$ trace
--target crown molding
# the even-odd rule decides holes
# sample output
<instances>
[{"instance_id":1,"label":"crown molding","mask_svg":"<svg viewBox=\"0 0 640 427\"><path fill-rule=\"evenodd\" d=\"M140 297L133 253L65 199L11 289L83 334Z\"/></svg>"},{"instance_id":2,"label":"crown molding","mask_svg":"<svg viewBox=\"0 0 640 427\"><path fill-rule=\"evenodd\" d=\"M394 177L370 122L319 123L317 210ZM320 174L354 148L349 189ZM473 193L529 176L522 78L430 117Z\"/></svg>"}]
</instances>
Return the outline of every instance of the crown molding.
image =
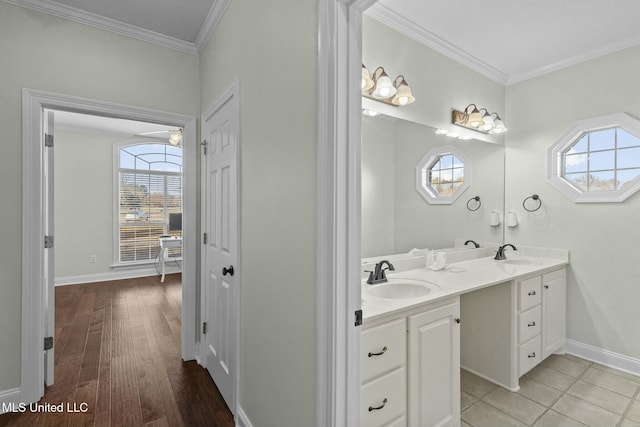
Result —
<instances>
[{"instance_id":1,"label":"crown molding","mask_svg":"<svg viewBox=\"0 0 640 427\"><path fill-rule=\"evenodd\" d=\"M452 44L444 39L409 20L391 9L377 2L364 13L375 19L401 33L425 45L459 63L501 84L506 84L508 80L508 76L504 73Z\"/></svg>"},{"instance_id":2,"label":"crown molding","mask_svg":"<svg viewBox=\"0 0 640 427\"><path fill-rule=\"evenodd\" d=\"M573 66L591 60L629 48L640 45L640 37L635 37L615 43L609 45L594 51L572 57L561 61L525 72L509 76L506 84L510 85L549 73Z\"/></svg>"},{"instance_id":3,"label":"crown molding","mask_svg":"<svg viewBox=\"0 0 640 427\"><path fill-rule=\"evenodd\" d=\"M211 36L214 32L222 18L231 0L215 0L200 30L195 42L195 46L198 52L202 52L202 50L206 45Z\"/></svg>"},{"instance_id":4,"label":"crown molding","mask_svg":"<svg viewBox=\"0 0 640 427\"><path fill-rule=\"evenodd\" d=\"M95 14L48 0L0 0L5 2L69 20L140 40L185 53L196 56L199 54L195 44L189 42L148 30Z\"/></svg>"}]
</instances>

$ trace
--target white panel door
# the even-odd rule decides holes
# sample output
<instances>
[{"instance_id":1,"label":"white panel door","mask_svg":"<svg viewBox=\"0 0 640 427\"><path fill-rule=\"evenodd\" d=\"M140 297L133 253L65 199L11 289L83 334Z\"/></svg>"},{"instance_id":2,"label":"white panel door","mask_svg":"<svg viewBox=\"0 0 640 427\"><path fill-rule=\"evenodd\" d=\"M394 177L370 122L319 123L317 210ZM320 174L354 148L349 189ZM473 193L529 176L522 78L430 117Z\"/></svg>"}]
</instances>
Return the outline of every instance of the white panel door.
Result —
<instances>
[{"instance_id":1,"label":"white panel door","mask_svg":"<svg viewBox=\"0 0 640 427\"><path fill-rule=\"evenodd\" d=\"M235 405L237 368L236 364L238 332L238 233L237 160L238 129L237 104L237 96L233 95L207 116L203 118L203 137L206 141L204 159L204 177L205 207L204 232L208 235L205 245L205 280L203 284L204 311L203 320L206 324L206 331L204 335L206 367L221 393L231 411L235 414Z\"/></svg>"},{"instance_id":2,"label":"white panel door","mask_svg":"<svg viewBox=\"0 0 640 427\"><path fill-rule=\"evenodd\" d=\"M43 177L44 201L43 205L45 210L43 217L44 223L44 232L45 236L54 236L54 148L45 146L44 153ZM49 337L54 338L55 326L55 299L54 276L54 247L44 249L44 282L46 287L44 304L46 313L45 320L45 337ZM49 386L54 383L54 347L49 350L44 352L45 374L45 384ZM45 110L43 126L45 137L53 138L54 132L54 111Z\"/></svg>"},{"instance_id":3,"label":"white panel door","mask_svg":"<svg viewBox=\"0 0 640 427\"><path fill-rule=\"evenodd\" d=\"M408 346L408 426L451 427L460 425L460 353L459 302L457 298L455 302L409 317L408 322L409 337Z\"/></svg>"}]
</instances>

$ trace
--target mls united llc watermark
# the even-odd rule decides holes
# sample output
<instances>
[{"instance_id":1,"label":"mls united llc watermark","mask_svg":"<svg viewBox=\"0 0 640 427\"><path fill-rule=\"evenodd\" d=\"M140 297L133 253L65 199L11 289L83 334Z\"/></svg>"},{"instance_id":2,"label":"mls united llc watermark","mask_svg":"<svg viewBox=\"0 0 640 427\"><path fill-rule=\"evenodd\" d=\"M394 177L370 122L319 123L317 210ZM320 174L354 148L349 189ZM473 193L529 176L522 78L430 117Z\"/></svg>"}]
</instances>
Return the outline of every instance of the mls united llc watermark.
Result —
<instances>
[{"instance_id":1,"label":"mls united llc watermark","mask_svg":"<svg viewBox=\"0 0 640 427\"><path fill-rule=\"evenodd\" d=\"M61 412L74 413L84 413L89 411L87 402L78 403L74 402L69 402L57 404L45 403L34 403L28 404L11 402L13 403L2 402L2 413L15 412L22 413L29 412L36 413L34 412L45 413Z\"/></svg>"}]
</instances>

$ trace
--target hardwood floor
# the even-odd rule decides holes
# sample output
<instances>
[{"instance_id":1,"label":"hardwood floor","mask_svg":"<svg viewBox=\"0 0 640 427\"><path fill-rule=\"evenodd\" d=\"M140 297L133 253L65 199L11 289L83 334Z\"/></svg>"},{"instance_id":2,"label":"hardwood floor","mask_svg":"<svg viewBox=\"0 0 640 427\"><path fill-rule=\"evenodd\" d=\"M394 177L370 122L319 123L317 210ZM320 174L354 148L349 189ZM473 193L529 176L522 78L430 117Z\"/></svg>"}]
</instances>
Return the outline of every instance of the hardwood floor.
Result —
<instances>
[{"instance_id":1,"label":"hardwood floor","mask_svg":"<svg viewBox=\"0 0 640 427\"><path fill-rule=\"evenodd\" d=\"M181 314L181 275L167 275L165 283L160 284L158 276L154 277L56 287L55 385L47 388L40 404L64 405L65 411L12 413L0 416L0 426L217 426L221 427L234 426L233 418L214 383L206 371L195 362L182 362L180 352ZM88 411L80 413L86 403ZM80 412L67 411L75 408Z\"/></svg>"}]
</instances>

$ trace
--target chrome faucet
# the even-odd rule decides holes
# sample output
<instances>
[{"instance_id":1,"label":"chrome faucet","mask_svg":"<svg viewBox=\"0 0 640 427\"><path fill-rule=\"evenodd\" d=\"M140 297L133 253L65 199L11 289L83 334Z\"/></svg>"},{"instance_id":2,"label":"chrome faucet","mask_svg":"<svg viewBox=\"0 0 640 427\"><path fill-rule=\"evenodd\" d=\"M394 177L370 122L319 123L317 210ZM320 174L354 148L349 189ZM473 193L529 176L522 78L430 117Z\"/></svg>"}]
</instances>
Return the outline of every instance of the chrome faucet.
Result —
<instances>
[{"instance_id":1,"label":"chrome faucet","mask_svg":"<svg viewBox=\"0 0 640 427\"><path fill-rule=\"evenodd\" d=\"M374 271L369 271L370 275L367 281L368 284L375 284L387 282L385 270L395 271L395 267L388 261L384 259L375 265ZM388 268L383 268L384 264L386 264Z\"/></svg>"},{"instance_id":2,"label":"chrome faucet","mask_svg":"<svg viewBox=\"0 0 640 427\"><path fill-rule=\"evenodd\" d=\"M504 245L499 247L494 258L496 260L504 260L506 259L505 252L504 252L507 246L510 246L515 252L517 249L514 245L510 244L506 244Z\"/></svg>"},{"instance_id":3,"label":"chrome faucet","mask_svg":"<svg viewBox=\"0 0 640 427\"><path fill-rule=\"evenodd\" d=\"M473 240L468 240L463 244L466 246L470 243L471 243L476 247L474 248L478 248L481 246L478 243Z\"/></svg>"}]
</instances>

